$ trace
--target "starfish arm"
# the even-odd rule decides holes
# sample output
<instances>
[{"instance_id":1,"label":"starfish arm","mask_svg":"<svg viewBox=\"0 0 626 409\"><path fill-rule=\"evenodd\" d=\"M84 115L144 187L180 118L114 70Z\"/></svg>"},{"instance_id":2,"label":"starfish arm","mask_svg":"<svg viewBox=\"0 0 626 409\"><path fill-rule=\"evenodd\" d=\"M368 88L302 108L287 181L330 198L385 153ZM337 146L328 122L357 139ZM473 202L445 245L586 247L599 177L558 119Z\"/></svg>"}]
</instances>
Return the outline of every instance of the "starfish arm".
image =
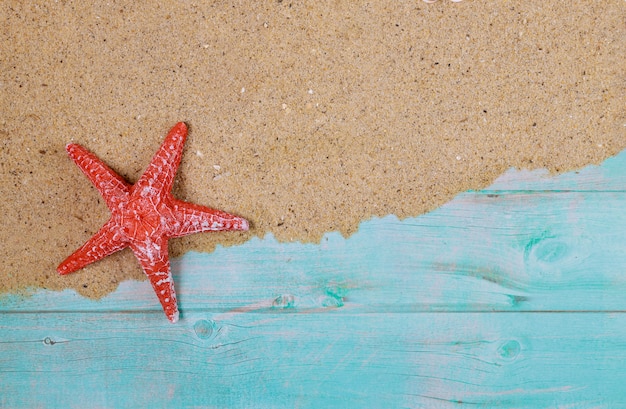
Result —
<instances>
[{"instance_id":1,"label":"starfish arm","mask_svg":"<svg viewBox=\"0 0 626 409\"><path fill-rule=\"evenodd\" d=\"M122 249L127 246L126 240L118 231L114 222L110 220L81 247L63 261L57 268L57 272L62 275L68 274L76 271L117 251Z\"/></svg>"},{"instance_id":2,"label":"starfish arm","mask_svg":"<svg viewBox=\"0 0 626 409\"><path fill-rule=\"evenodd\" d=\"M93 154L80 145L71 143L67 145L66 149L69 155L97 189L105 201L109 209L113 209L122 201L127 198L130 190L130 185L122 178Z\"/></svg>"},{"instance_id":3,"label":"starfish arm","mask_svg":"<svg viewBox=\"0 0 626 409\"><path fill-rule=\"evenodd\" d=\"M178 321L179 317L179 313L173 278L171 272L167 245L168 247L167 239L163 237L152 238L148 237L143 242L133 241L130 246L141 265L153 288L160 301L164 312L170 322L174 323Z\"/></svg>"},{"instance_id":4,"label":"starfish arm","mask_svg":"<svg viewBox=\"0 0 626 409\"><path fill-rule=\"evenodd\" d=\"M187 134L187 127L185 123L179 122L171 129L147 169L133 188L136 191L141 192L141 196L167 194L171 191L176 172L180 163L184 144Z\"/></svg>"},{"instance_id":5,"label":"starfish arm","mask_svg":"<svg viewBox=\"0 0 626 409\"><path fill-rule=\"evenodd\" d=\"M170 237L181 237L189 234L208 231L236 230L245 231L249 230L249 224L247 220L243 218L224 212L203 206L174 199L172 201L172 207L176 223L171 229L170 233Z\"/></svg>"}]
</instances>

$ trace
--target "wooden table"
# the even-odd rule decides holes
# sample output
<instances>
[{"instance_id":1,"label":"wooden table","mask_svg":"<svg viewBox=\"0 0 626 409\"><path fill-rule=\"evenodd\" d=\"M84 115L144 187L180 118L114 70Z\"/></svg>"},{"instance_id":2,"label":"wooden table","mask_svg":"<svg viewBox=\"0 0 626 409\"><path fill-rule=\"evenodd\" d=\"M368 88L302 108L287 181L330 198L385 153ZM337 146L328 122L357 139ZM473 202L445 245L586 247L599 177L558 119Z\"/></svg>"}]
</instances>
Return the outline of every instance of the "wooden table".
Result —
<instances>
[{"instance_id":1,"label":"wooden table","mask_svg":"<svg viewBox=\"0 0 626 409\"><path fill-rule=\"evenodd\" d=\"M331 232L318 244L279 243L270 236L209 254L190 253L172 262L182 314L179 324L169 324L147 282L124 282L115 293L99 301L86 300L71 290L59 293L40 291L28 298L12 295L0 297L0 407L15 408L172 408L179 407L212 408L604 408L626 407L626 151L600 165L553 177L544 172L510 171L485 190L461 194L448 204L429 214L401 221L392 216L363 222L357 234L347 239Z\"/></svg>"}]
</instances>

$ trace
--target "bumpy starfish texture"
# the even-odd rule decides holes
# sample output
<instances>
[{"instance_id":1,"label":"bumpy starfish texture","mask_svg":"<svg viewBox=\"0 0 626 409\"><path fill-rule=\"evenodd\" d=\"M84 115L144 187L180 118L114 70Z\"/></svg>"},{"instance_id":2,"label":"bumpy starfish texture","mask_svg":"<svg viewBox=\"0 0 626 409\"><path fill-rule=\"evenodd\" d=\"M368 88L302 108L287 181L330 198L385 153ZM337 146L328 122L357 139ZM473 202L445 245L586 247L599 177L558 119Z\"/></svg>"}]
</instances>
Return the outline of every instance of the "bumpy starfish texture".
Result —
<instances>
[{"instance_id":1,"label":"bumpy starfish texture","mask_svg":"<svg viewBox=\"0 0 626 409\"><path fill-rule=\"evenodd\" d=\"M69 274L126 247L130 247L141 265L161 303L167 318L173 323L178 320L179 314L168 254L168 239L204 231L249 230L248 220L221 211L175 199L171 192L176 171L180 162L188 127L182 122L176 124L170 131L145 172L134 185L128 183L94 155L78 144L68 144L66 148L69 155L99 191L111 212L111 217L87 242L59 265L57 271L61 274Z\"/></svg>"}]
</instances>

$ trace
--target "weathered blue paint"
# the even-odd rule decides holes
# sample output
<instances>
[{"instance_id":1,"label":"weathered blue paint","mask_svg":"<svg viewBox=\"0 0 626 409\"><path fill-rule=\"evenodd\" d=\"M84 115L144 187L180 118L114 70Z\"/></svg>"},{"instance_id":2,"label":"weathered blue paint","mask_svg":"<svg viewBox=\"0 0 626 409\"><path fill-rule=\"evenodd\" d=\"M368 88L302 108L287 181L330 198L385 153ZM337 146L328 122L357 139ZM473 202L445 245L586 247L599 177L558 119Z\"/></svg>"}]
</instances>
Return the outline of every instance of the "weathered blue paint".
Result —
<instances>
[{"instance_id":1,"label":"weathered blue paint","mask_svg":"<svg viewBox=\"0 0 626 409\"><path fill-rule=\"evenodd\" d=\"M331 407L447 408L452 407L588 407L615 408L626 402L626 341L626 151L600 165L554 177L541 172L508 172L486 190L461 194L451 202L429 214L400 221L393 216L363 222L358 232L347 239L329 232L320 244L278 243L271 235L209 254L190 253L172 262L183 317L177 326L167 323L147 282L125 282L115 293L98 301L84 299L71 290L58 293L39 291L27 298L11 295L0 298L0 406L5 407L183 407L253 407L258 408Z\"/></svg>"}]
</instances>

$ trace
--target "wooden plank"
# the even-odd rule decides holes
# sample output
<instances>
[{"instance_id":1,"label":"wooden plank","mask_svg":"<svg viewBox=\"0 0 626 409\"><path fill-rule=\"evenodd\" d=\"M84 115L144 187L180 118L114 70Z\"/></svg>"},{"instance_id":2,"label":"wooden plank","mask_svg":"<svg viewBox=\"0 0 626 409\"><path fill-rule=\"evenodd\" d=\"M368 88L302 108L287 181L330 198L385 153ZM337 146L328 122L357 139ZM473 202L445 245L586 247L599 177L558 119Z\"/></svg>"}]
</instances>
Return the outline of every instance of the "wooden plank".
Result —
<instances>
[{"instance_id":1,"label":"wooden plank","mask_svg":"<svg viewBox=\"0 0 626 409\"><path fill-rule=\"evenodd\" d=\"M552 192L491 195L472 193L462 194L443 207L426 215L401 221L392 216L364 222L358 233L346 240L335 232L325 236L321 244L279 243L271 237L252 240L242 246L226 249L220 248L211 254L190 253L172 263L183 317L185 312L199 309L219 312L239 308L261 308L286 302L300 311L334 306L348 307L357 312L498 311L626 311L626 281L624 274L626 263L626 192ZM0 311L101 311L156 310L160 308L149 285L145 283L123 283L117 292L98 302L83 299L70 291L55 295L43 291L30 298L6 296L0 301Z\"/></svg>"},{"instance_id":2,"label":"wooden plank","mask_svg":"<svg viewBox=\"0 0 626 409\"><path fill-rule=\"evenodd\" d=\"M127 407L130 401L137 407L193 407L254 408L334 407L445 408L508 407L523 408L556 407L612 408L626 399L623 382L626 377L626 314L600 313L435 313L353 314L339 309L298 315L287 310L261 313L235 312L221 314L193 313L184 325L170 325L158 314L4 314L0 326L0 350L2 374L0 407L107 408Z\"/></svg>"},{"instance_id":3,"label":"wooden plank","mask_svg":"<svg viewBox=\"0 0 626 409\"><path fill-rule=\"evenodd\" d=\"M617 407L625 400L626 316L626 229L623 152L610 164L552 178L521 172L511 173L485 191L464 193L433 213L400 221L391 216L364 222L356 234L346 239L335 233L327 234L320 244L279 243L270 236L209 254L190 253L172 263L183 315L179 324L171 325L164 318L148 283L126 282L116 292L100 301L86 300L71 291L56 293L38 290L31 298L8 294L0 298L0 407L127 407L130 401L138 407L351 407L438 408L461 407Z\"/></svg>"}]
</instances>

